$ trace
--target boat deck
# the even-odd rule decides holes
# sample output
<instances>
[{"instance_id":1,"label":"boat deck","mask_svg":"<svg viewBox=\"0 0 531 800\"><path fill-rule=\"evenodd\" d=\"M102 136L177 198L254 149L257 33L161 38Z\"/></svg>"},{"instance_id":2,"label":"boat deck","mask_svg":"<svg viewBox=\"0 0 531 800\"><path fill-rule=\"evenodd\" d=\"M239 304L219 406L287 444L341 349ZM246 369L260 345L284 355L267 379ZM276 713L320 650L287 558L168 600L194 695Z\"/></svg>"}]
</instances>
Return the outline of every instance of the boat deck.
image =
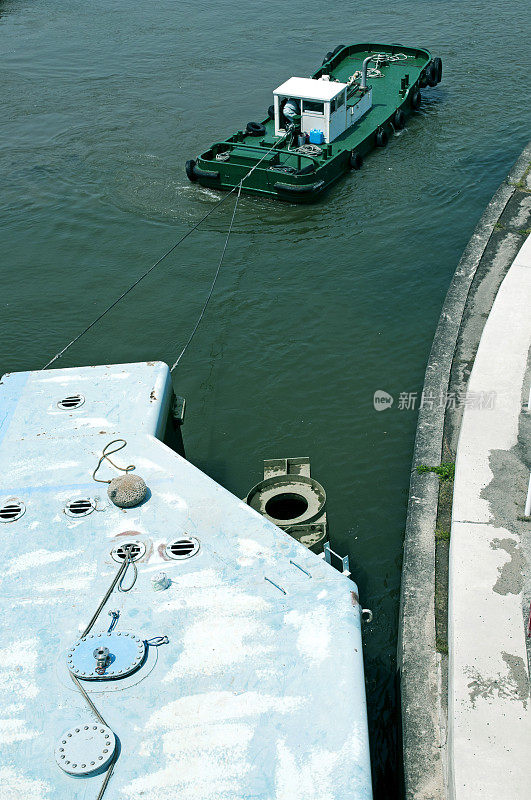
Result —
<instances>
[{"instance_id":1,"label":"boat deck","mask_svg":"<svg viewBox=\"0 0 531 800\"><path fill-rule=\"evenodd\" d=\"M0 471L4 478L0 500L1 594L0 641L0 754L3 798L95 800L103 775L75 778L60 770L53 754L65 730L95 721L68 673L67 656L119 568L110 551L132 539L145 547L132 591L112 594L93 630L107 631L109 608L120 612L116 631L133 633L145 642L156 636L168 636L168 643L148 646L145 663L129 678L82 682L120 743L119 756L103 800L240 800L244 797L259 800L368 800L372 797L359 609L355 584L201 472L162 442L172 393L169 371L166 365L155 362L6 375L0 383ZM106 487L91 477L105 445L119 436L128 446L112 458L120 465L133 464L149 486L148 498L136 508L119 509L107 498ZM176 561L168 556L167 544L182 537L196 540L199 549L190 557ZM152 578L162 571L170 578L169 588L155 592ZM111 479L119 473L104 462L98 477ZM71 503L88 500L87 514L73 513ZM77 407L60 402L77 395L83 400Z\"/></svg>"},{"instance_id":2,"label":"boat deck","mask_svg":"<svg viewBox=\"0 0 531 800\"><path fill-rule=\"evenodd\" d=\"M372 89L373 104L371 109L353 125L329 144L327 154L310 157L297 155L290 151L287 142L281 144L259 164L258 170L263 171L273 169L276 175L271 178L273 183L283 171L299 170L314 164L317 168L326 167L335 156L360 148L361 156L373 146L365 146L376 130L387 122L394 111L401 106L405 98L400 92L402 78L408 75L408 86L412 86L429 60L429 55L426 51L375 44L365 45L346 56L339 54L342 60L332 59L328 72L341 83L347 83L351 75L362 68L363 60L369 55L379 53L403 53L408 56L381 66L382 77L369 77L368 82ZM273 119L262 120L266 130L262 137L256 137L249 134L240 134L237 142L232 138L226 140L231 151L230 157L231 175L227 175L222 182L235 186L248 169L264 158L264 152L278 141ZM201 162L205 167L210 163L214 169L223 169L223 162L205 160ZM347 106L355 105L356 97L347 100ZM322 72L322 67L311 77L319 77Z\"/></svg>"}]
</instances>

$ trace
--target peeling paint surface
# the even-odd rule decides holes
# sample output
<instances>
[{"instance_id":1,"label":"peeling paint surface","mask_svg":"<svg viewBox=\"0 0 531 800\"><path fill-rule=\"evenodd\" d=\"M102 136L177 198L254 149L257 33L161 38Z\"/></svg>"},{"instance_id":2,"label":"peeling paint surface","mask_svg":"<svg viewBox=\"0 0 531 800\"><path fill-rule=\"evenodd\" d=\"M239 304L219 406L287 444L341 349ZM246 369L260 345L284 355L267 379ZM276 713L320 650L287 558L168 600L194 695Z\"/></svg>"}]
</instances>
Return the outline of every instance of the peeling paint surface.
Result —
<instances>
[{"instance_id":1,"label":"peeling paint surface","mask_svg":"<svg viewBox=\"0 0 531 800\"><path fill-rule=\"evenodd\" d=\"M0 800L91 799L97 796L102 776L72 779L57 767L53 750L61 733L78 723L91 722L93 717L68 677L65 655L89 620L119 567L109 555L113 547L131 537L147 545L132 592L112 594L94 629L96 633L109 627L108 609L120 610L117 631L131 631L144 640L167 634L169 643L160 646L129 682L106 691L106 682L86 685L96 705L120 740L121 752L104 800L332 800L372 800L359 610L350 600L355 584L241 502L159 441L172 395L167 366L154 363L7 375L0 386L0 504L8 497L21 498L27 510L15 523L1 523L0 600ZM137 508L122 510L108 502L104 485L95 483L91 476L105 444L121 436L128 446L115 457L118 464L134 464L152 492L148 500ZM194 557L180 561L163 559L165 543L184 535L197 537L201 547ZM77 519L64 514L64 505L70 498L98 498L95 511ZM72 413L59 412L56 401L77 391L85 396L85 403ZM165 591L152 591L151 576L163 570L172 582ZM117 474L107 463L103 477ZM312 576L290 564L292 558ZM266 577L284 588L283 595Z\"/></svg>"}]
</instances>

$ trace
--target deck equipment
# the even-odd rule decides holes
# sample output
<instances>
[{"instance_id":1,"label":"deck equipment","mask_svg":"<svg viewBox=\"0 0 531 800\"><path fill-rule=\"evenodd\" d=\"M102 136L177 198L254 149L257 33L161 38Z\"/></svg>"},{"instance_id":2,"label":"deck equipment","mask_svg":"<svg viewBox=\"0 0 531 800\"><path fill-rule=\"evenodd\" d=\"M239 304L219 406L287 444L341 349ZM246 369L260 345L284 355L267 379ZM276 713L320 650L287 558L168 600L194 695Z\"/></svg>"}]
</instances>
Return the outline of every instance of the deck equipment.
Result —
<instances>
[{"instance_id":1,"label":"deck equipment","mask_svg":"<svg viewBox=\"0 0 531 800\"><path fill-rule=\"evenodd\" d=\"M246 498L246 502L253 508L315 553L322 553L324 542L327 536L326 493L322 485L311 476L311 466L309 457L264 459L264 479L252 488Z\"/></svg>"},{"instance_id":2,"label":"deck equipment","mask_svg":"<svg viewBox=\"0 0 531 800\"><path fill-rule=\"evenodd\" d=\"M252 122L225 140L216 142L195 160L186 161L186 174L191 181L213 189L233 189L242 182L242 191L298 202L312 202L349 170L360 170L364 158L374 147L385 147L391 133L404 127L407 116L417 111L421 103L420 88L437 86L442 76L441 58L432 58L428 50L395 44L353 44L348 46L341 45L326 55L322 65L310 78L292 77L275 89L267 118L261 122Z\"/></svg>"}]
</instances>

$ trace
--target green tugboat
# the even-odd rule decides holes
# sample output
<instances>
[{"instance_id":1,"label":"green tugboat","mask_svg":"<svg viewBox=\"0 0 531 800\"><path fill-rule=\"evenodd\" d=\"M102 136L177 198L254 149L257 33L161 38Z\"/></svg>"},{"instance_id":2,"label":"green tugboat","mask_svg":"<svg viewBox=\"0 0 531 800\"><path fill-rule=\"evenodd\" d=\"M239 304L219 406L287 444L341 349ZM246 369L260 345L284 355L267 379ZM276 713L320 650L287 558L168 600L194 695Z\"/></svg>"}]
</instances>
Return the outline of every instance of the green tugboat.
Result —
<instances>
[{"instance_id":1,"label":"green tugboat","mask_svg":"<svg viewBox=\"0 0 531 800\"><path fill-rule=\"evenodd\" d=\"M268 110L268 118L261 122L248 122L245 131L239 131L224 141L217 142L195 160L186 162L186 172L189 180L214 189L233 189L243 181L242 190L253 194L268 195L294 202L312 202L347 171L360 169L365 155L375 147L385 147L391 133L404 127L407 116L419 109L421 102L420 88L438 85L442 76L441 58L432 58L428 50L393 44L353 44L348 46L341 45L325 56L322 66L309 78L292 77L274 91L274 102Z\"/></svg>"}]
</instances>

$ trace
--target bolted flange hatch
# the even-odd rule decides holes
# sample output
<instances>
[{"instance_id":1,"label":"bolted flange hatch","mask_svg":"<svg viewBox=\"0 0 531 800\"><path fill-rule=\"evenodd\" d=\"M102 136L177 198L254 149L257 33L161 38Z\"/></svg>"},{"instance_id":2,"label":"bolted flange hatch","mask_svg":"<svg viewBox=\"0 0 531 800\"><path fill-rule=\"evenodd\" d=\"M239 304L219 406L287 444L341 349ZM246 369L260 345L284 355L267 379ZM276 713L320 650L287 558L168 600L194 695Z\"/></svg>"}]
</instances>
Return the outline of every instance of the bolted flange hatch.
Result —
<instances>
[{"instance_id":1,"label":"bolted flange hatch","mask_svg":"<svg viewBox=\"0 0 531 800\"><path fill-rule=\"evenodd\" d=\"M55 757L58 764L66 773L75 776L89 776L100 772L109 765L114 755L116 747L116 739L112 730L103 724L95 724L93 720L88 723L82 723L66 731L59 740L55 749Z\"/></svg>"},{"instance_id":2,"label":"bolted flange hatch","mask_svg":"<svg viewBox=\"0 0 531 800\"><path fill-rule=\"evenodd\" d=\"M110 680L123 678L135 672L143 663L146 655L146 643L131 632L114 631L89 634L78 641L67 653L67 661L70 672L78 678L84 680Z\"/></svg>"}]
</instances>

